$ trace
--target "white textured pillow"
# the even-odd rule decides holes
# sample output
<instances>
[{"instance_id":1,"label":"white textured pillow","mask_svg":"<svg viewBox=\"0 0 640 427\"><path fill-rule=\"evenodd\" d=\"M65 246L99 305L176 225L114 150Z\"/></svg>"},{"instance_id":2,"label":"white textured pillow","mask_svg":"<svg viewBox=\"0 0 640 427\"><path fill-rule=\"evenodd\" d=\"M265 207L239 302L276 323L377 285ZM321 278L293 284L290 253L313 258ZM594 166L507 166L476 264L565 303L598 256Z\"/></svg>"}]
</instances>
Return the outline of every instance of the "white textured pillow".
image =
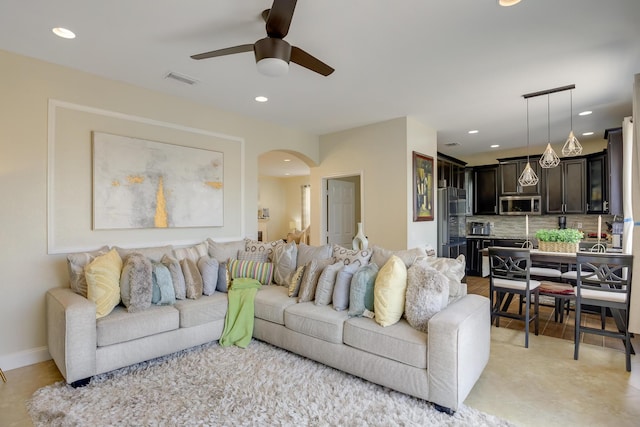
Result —
<instances>
[{"instance_id":1,"label":"white textured pillow","mask_svg":"<svg viewBox=\"0 0 640 427\"><path fill-rule=\"evenodd\" d=\"M461 282L465 275L465 271L466 265L465 256L462 254L455 259L437 257L439 258L429 257L427 259L428 265L433 268L434 268L446 276L449 281L449 297L458 297L461 291Z\"/></svg>"},{"instance_id":2,"label":"white textured pillow","mask_svg":"<svg viewBox=\"0 0 640 427\"><path fill-rule=\"evenodd\" d=\"M407 287L406 292L405 315L408 323L413 327L423 332L428 332L428 323L431 317L432 317L447 306L449 295L449 281L444 275L435 269L428 266L427 260L419 260L410 267L407 272Z\"/></svg>"},{"instance_id":3,"label":"white textured pillow","mask_svg":"<svg viewBox=\"0 0 640 427\"><path fill-rule=\"evenodd\" d=\"M208 255L208 246L206 242L203 242L189 247L178 248L174 248L173 252L176 258L180 261L183 259L188 258L197 263L201 257Z\"/></svg>"},{"instance_id":4,"label":"white textured pillow","mask_svg":"<svg viewBox=\"0 0 640 427\"><path fill-rule=\"evenodd\" d=\"M150 260L140 253L132 253L127 256L122 269L120 279L120 291L122 303L126 306L129 312L135 312L142 311L150 307L152 302L153 283L152 274L152 264Z\"/></svg>"},{"instance_id":5,"label":"white textured pillow","mask_svg":"<svg viewBox=\"0 0 640 427\"><path fill-rule=\"evenodd\" d=\"M272 261L272 255L275 247L285 242L282 239L274 241L268 242L262 242L249 239L245 239L245 251L253 253L266 253L267 257L267 261Z\"/></svg>"},{"instance_id":6,"label":"white textured pillow","mask_svg":"<svg viewBox=\"0 0 640 427\"><path fill-rule=\"evenodd\" d=\"M300 286L298 302L302 302L313 301L315 297L316 288L318 280L324 268L334 263L334 258L329 258L327 259L315 259L305 266L304 274Z\"/></svg>"},{"instance_id":7,"label":"white textured pillow","mask_svg":"<svg viewBox=\"0 0 640 427\"><path fill-rule=\"evenodd\" d=\"M274 269L274 283L284 286L288 286L291 278L296 270L297 258L297 252L298 254L297 246L295 242L285 243L277 245L274 249L272 259L273 257Z\"/></svg>"},{"instance_id":8,"label":"white textured pillow","mask_svg":"<svg viewBox=\"0 0 640 427\"><path fill-rule=\"evenodd\" d=\"M226 262L230 259L236 259L238 250L245 250L245 241L243 240L227 242L216 242L209 238L207 239L209 256L215 259L220 263Z\"/></svg>"},{"instance_id":9,"label":"white textured pillow","mask_svg":"<svg viewBox=\"0 0 640 427\"><path fill-rule=\"evenodd\" d=\"M218 278L218 273L219 265L218 261L206 255L199 258L197 265L198 269L202 277L203 287L203 295L212 295L216 290Z\"/></svg>"},{"instance_id":10,"label":"white textured pillow","mask_svg":"<svg viewBox=\"0 0 640 427\"><path fill-rule=\"evenodd\" d=\"M333 247L333 257L344 262L344 265L352 264L354 263L360 266L363 266L369 263L373 253L371 249L357 250L348 249L334 244Z\"/></svg>"},{"instance_id":11,"label":"white textured pillow","mask_svg":"<svg viewBox=\"0 0 640 427\"><path fill-rule=\"evenodd\" d=\"M99 249L94 251L81 253L74 253L67 255L68 268L71 290L80 295L87 297L87 285L84 268L98 256L106 254L109 250L109 246L104 246Z\"/></svg>"},{"instance_id":12,"label":"white textured pillow","mask_svg":"<svg viewBox=\"0 0 640 427\"><path fill-rule=\"evenodd\" d=\"M296 263L297 268L301 266L306 266L314 259L318 260L332 258L332 247L329 245L315 246L311 246L301 242L298 246L297 265Z\"/></svg>"},{"instance_id":13,"label":"white textured pillow","mask_svg":"<svg viewBox=\"0 0 640 427\"><path fill-rule=\"evenodd\" d=\"M339 261L325 267L320 275L316 288L315 297L315 305L329 305L332 301L333 291L337 274L344 266L344 261Z\"/></svg>"},{"instance_id":14,"label":"white textured pillow","mask_svg":"<svg viewBox=\"0 0 640 427\"><path fill-rule=\"evenodd\" d=\"M375 321L383 327L392 325L398 322L401 318L404 311L405 299L405 295L407 284L407 269L403 261L397 255L392 255L384 266L381 268L376 277L374 288L374 303Z\"/></svg>"},{"instance_id":15,"label":"white textured pillow","mask_svg":"<svg viewBox=\"0 0 640 427\"><path fill-rule=\"evenodd\" d=\"M173 245L167 245L165 246L156 247L136 248L127 248L115 247L116 250L123 261L124 261L129 254L134 253L138 253L143 255L152 261L156 262L160 262L164 255L173 256Z\"/></svg>"},{"instance_id":16,"label":"white textured pillow","mask_svg":"<svg viewBox=\"0 0 640 427\"><path fill-rule=\"evenodd\" d=\"M345 310L349 308L349 300L351 283L354 273L361 267L356 263L345 265L337 274L332 297L333 306L335 310L340 311Z\"/></svg>"},{"instance_id":17,"label":"white textured pillow","mask_svg":"<svg viewBox=\"0 0 640 427\"><path fill-rule=\"evenodd\" d=\"M421 248L414 248L406 250L393 251L377 246L372 247L373 253L370 262L374 263L379 266L384 266L391 256L394 255L398 256L404 263L407 269L418 259L427 257L427 253L425 249Z\"/></svg>"}]
</instances>

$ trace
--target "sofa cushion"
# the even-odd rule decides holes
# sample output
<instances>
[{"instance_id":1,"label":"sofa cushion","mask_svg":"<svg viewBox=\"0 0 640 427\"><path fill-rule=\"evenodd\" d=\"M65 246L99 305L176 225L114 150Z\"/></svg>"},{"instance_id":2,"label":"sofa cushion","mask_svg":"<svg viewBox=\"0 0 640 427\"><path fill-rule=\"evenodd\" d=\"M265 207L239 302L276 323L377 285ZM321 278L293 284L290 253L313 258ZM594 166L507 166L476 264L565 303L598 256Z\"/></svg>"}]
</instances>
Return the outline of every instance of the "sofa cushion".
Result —
<instances>
[{"instance_id":1,"label":"sofa cushion","mask_svg":"<svg viewBox=\"0 0 640 427\"><path fill-rule=\"evenodd\" d=\"M226 262L230 259L236 259L238 250L244 250L246 245L244 240L235 241L227 242L216 242L209 238L207 239L209 256L215 259L220 263Z\"/></svg>"},{"instance_id":2,"label":"sofa cushion","mask_svg":"<svg viewBox=\"0 0 640 427\"><path fill-rule=\"evenodd\" d=\"M228 304L227 295L223 293L214 293L213 295L207 296L203 296L195 300L185 300L177 301L174 307L179 311L179 327L184 328L191 327L218 320L224 320L226 313Z\"/></svg>"},{"instance_id":3,"label":"sofa cushion","mask_svg":"<svg viewBox=\"0 0 640 427\"><path fill-rule=\"evenodd\" d=\"M269 257L266 252L251 252L244 250L239 250L237 253L237 260L251 261L260 262L269 262Z\"/></svg>"},{"instance_id":4,"label":"sofa cushion","mask_svg":"<svg viewBox=\"0 0 640 427\"><path fill-rule=\"evenodd\" d=\"M329 265L324 268L318 279L314 300L316 305L329 305L332 301L334 285L335 285L337 274L344 266L344 261L339 261L330 265Z\"/></svg>"},{"instance_id":5,"label":"sofa cushion","mask_svg":"<svg viewBox=\"0 0 640 427\"><path fill-rule=\"evenodd\" d=\"M403 261L394 254L380 270L375 280L374 293L374 305L375 319L377 323L383 326L389 326L394 324L400 320L404 311L407 282L407 269Z\"/></svg>"},{"instance_id":6,"label":"sofa cushion","mask_svg":"<svg viewBox=\"0 0 640 427\"><path fill-rule=\"evenodd\" d=\"M436 269L429 267L427 260L419 260L410 267L407 272L407 283L405 309L405 315L408 322L412 327L424 332L428 332L428 323L430 318L447 306L449 298L449 283L447 278Z\"/></svg>"},{"instance_id":7,"label":"sofa cushion","mask_svg":"<svg viewBox=\"0 0 640 427\"><path fill-rule=\"evenodd\" d=\"M404 263L408 269L417 259L427 257L426 249L418 247L410 249L394 251L383 248L379 246L375 246L372 248L373 252L370 262L376 263L380 267L384 265L392 255L398 256Z\"/></svg>"},{"instance_id":8,"label":"sofa cushion","mask_svg":"<svg viewBox=\"0 0 640 427\"><path fill-rule=\"evenodd\" d=\"M186 296L189 299L196 299L201 297L203 293L203 285L202 276L195 262L189 258L186 258L179 261L185 278Z\"/></svg>"},{"instance_id":9,"label":"sofa cushion","mask_svg":"<svg viewBox=\"0 0 640 427\"><path fill-rule=\"evenodd\" d=\"M176 302L175 293L171 277L171 274L168 267L161 263L152 262L152 282L153 290L151 303L157 305L171 305Z\"/></svg>"},{"instance_id":10,"label":"sofa cushion","mask_svg":"<svg viewBox=\"0 0 640 427\"><path fill-rule=\"evenodd\" d=\"M263 285L267 285L271 284L273 277L273 264L268 262L261 262L237 260L230 260L227 266L231 280L238 278L249 278L257 280Z\"/></svg>"},{"instance_id":11,"label":"sofa cushion","mask_svg":"<svg viewBox=\"0 0 640 427\"><path fill-rule=\"evenodd\" d=\"M340 311L345 310L349 308L349 298L351 283L354 274L360 266L356 263L351 263L353 264L346 265L339 271L336 277L332 299L334 309Z\"/></svg>"},{"instance_id":12,"label":"sofa cushion","mask_svg":"<svg viewBox=\"0 0 640 427\"><path fill-rule=\"evenodd\" d=\"M98 347L120 343L156 334L177 329L179 326L179 312L172 306L155 306L155 305L145 310L132 313L122 306L118 306L107 316L96 320L97 342Z\"/></svg>"},{"instance_id":13,"label":"sofa cushion","mask_svg":"<svg viewBox=\"0 0 640 427\"><path fill-rule=\"evenodd\" d=\"M125 260L128 255L132 253L139 253L150 259L151 261L160 262L164 255L173 256L173 245L167 245L165 246L156 247L136 248L124 248L116 246L115 248L122 259Z\"/></svg>"},{"instance_id":14,"label":"sofa cushion","mask_svg":"<svg viewBox=\"0 0 640 427\"><path fill-rule=\"evenodd\" d=\"M334 263L334 258L328 258L326 259L314 259L305 266L304 274L300 285L298 302L302 302L313 301L315 297L316 288L318 280L324 268Z\"/></svg>"},{"instance_id":15,"label":"sofa cushion","mask_svg":"<svg viewBox=\"0 0 640 427\"><path fill-rule=\"evenodd\" d=\"M229 285L231 281L230 275L228 267L228 262L220 262L218 269L218 277L216 287L216 291L227 293Z\"/></svg>"},{"instance_id":16,"label":"sofa cushion","mask_svg":"<svg viewBox=\"0 0 640 427\"><path fill-rule=\"evenodd\" d=\"M298 297L299 291L301 284L303 276L304 276L305 266L299 266L296 270L289 281L288 290L288 297Z\"/></svg>"},{"instance_id":17,"label":"sofa cushion","mask_svg":"<svg viewBox=\"0 0 640 427\"><path fill-rule=\"evenodd\" d=\"M252 253L266 253L267 257L267 261L271 262L273 253L275 247L285 242L281 239L269 242L262 242L249 239L245 239L245 251Z\"/></svg>"},{"instance_id":18,"label":"sofa cushion","mask_svg":"<svg viewBox=\"0 0 640 427\"><path fill-rule=\"evenodd\" d=\"M344 326L344 344L379 356L398 361L424 370L427 366L427 334L414 329L403 319L393 325L384 328L371 319L362 317L349 319Z\"/></svg>"},{"instance_id":19,"label":"sofa cushion","mask_svg":"<svg viewBox=\"0 0 640 427\"><path fill-rule=\"evenodd\" d=\"M276 285L268 285L260 288L254 299L254 313L255 317L261 319L282 325L284 325L284 312L285 308L296 303L295 299L288 297L288 288Z\"/></svg>"},{"instance_id":20,"label":"sofa cushion","mask_svg":"<svg viewBox=\"0 0 640 427\"><path fill-rule=\"evenodd\" d=\"M87 284L87 299L96 303L96 318L100 318L109 314L120 301L120 276L122 268L122 260L117 251L113 249L103 255L99 255L85 267L85 273Z\"/></svg>"},{"instance_id":21,"label":"sofa cushion","mask_svg":"<svg viewBox=\"0 0 640 427\"><path fill-rule=\"evenodd\" d=\"M208 255L208 247L207 242L203 242L192 246L179 248L174 248L173 251L175 258L179 260L179 261L183 259L188 258L195 262L196 262L202 257Z\"/></svg>"},{"instance_id":22,"label":"sofa cushion","mask_svg":"<svg viewBox=\"0 0 640 427\"><path fill-rule=\"evenodd\" d=\"M337 311L329 306L320 306L316 305L312 302L294 304L286 308L284 317L285 321L285 327L294 331L332 343L341 344L343 336L343 326L345 321L348 317L345 311Z\"/></svg>"},{"instance_id":23,"label":"sofa cushion","mask_svg":"<svg viewBox=\"0 0 640 427\"><path fill-rule=\"evenodd\" d=\"M297 245L293 242L289 243L283 243L278 245L274 248L272 257L274 265L274 283L284 286L288 286L291 278L296 271L297 257L298 250L297 249Z\"/></svg>"},{"instance_id":24,"label":"sofa cushion","mask_svg":"<svg viewBox=\"0 0 640 427\"><path fill-rule=\"evenodd\" d=\"M182 269L178 260L174 258L166 255L162 257L161 261L168 269L170 273L176 299L186 299L186 287L184 275Z\"/></svg>"},{"instance_id":25,"label":"sofa cushion","mask_svg":"<svg viewBox=\"0 0 640 427\"><path fill-rule=\"evenodd\" d=\"M465 274L466 263L465 256L462 254L455 259L440 257L430 257L426 259L430 267L434 268L444 274L449 281L449 297L455 297L462 296L463 291L460 285L463 278L464 278Z\"/></svg>"},{"instance_id":26,"label":"sofa cushion","mask_svg":"<svg viewBox=\"0 0 640 427\"><path fill-rule=\"evenodd\" d=\"M297 265L296 263L298 269L301 266L305 266L314 259L319 260L325 259L332 258L332 247L329 245L315 246L311 246L301 242L298 246Z\"/></svg>"},{"instance_id":27,"label":"sofa cushion","mask_svg":"<svg viewBox=\"0 0 640 427\"><path fill-rule=\"evenodd\" d=\"M351 281L350 290L348 316L353 317L362 316L365 310L373 311L374 307L374 290L375 280L378 273L378 267L374 262L360 268L355 272Z\"/></svg>"},{"instance_id":28,"label":"sofa cushion","mask_svg":"<svg viewBox=\"0 0 640 427\"><path fill-rule=\"evenodd\" d=\"M213 294L216 290L218 278L219 262L215 259L211 258L207 255L203 255L197 262L197 265L202 277L203 283L203 295L209 295Z\"/></svg>"},{"instance_id":29,"label":"sofa cushion","mask_svg":"<svg viewBox=\"0 0 640 427\"><path fill-rule=\"evenodd\" d=\"M130 253L124 261L120 279L120 292L123 305L131 312L144 310L151 306L152 300L153 285L152 276L152 264L150 260L140 253Z\"/></svg>"},{"instance_id":30,"label":"sofa cushion","mask_svg":"<svg viewBox=\"0 0 640 427\"><path fill-rule=\"evenodd\" d=\"M86 298L87 296L87 286L84 268L99 255L103 255L109 251L109 246L104 246L94 251L68 254L67 256L67 260L70 283L71 290L80 295Z\"/></svg>"}]
</instances>

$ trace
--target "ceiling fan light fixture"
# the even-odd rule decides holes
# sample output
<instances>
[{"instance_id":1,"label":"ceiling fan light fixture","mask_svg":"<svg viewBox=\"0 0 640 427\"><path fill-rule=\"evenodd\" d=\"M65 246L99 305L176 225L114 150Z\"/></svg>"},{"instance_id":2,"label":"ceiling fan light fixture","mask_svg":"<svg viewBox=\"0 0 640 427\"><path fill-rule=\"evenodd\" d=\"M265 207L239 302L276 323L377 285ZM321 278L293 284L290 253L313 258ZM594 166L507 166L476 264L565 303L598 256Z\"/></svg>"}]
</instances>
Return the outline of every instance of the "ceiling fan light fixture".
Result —
<instances>
[{"instance_id":1,"label":"ceiling fan light fixture","mask_svg":"<svg viewBox=\"0 0 640 427\"><path fill-rule=\"evenodd\" d=\"M279 77L283 76L287 74L289 69L289 63L283 59L277 58L261 58L257 63L257 68L260 73L267 76L274 77Z\"/></svg>"},{"instance_id":2,"label":"ceiling fan light fixture","mask_svg":"<svg viewBox=\"0 0 640 427\"><path fill-rule=\"evenodd\" d=\"M505 7L512 6L517 4L522 0L498 0L498 4L501 6Z\"/></svg>"}]
</instances>

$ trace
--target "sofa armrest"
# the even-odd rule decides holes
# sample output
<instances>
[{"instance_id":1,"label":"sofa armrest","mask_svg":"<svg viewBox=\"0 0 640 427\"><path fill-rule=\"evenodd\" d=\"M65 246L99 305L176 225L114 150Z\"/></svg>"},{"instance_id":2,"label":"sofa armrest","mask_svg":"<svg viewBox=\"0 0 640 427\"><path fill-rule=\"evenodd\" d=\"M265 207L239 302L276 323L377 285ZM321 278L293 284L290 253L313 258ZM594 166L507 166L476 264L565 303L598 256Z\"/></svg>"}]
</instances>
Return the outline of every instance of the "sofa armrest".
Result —
<instances>
[{"instance_id":1,"label":"sofa armrest","mask_svg":"<svg viewBox=\"0 0 640 427\"><path fill-rule=\"evenodd\" d=\"M47 339L49 352L68 384L94 375L96 370L96 304L75 293L68 288L56 288L48 291L46 295L47 325Z\"/></svg>"},{"instance_id":2,"label":"sofa armrest","mask_svg":"<svg viewBox=\"0 0 640 427\"><path fill-rule=\"evenodd\" d=\"M488 298L471 294L463 297L453 303L430 319L428 326L428 346L427 365L429 384L429 400L437 404L455 411L463 402L480 376L489 360L490 348L490 304Z\"/></svg>"}]
</instances>

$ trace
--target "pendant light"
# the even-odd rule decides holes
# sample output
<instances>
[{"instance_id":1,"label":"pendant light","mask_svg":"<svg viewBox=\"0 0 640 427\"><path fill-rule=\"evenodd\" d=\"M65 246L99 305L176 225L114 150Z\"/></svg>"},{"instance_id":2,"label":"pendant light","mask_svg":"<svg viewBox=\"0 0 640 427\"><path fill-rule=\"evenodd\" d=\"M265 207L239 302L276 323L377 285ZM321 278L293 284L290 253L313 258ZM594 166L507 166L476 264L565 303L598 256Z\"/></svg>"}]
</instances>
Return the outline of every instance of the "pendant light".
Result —
<instances>
[{"instance_id":1,"label":"pendant light","mask_svg":"<svg viewBox=\"0 0 640 427\"><path fill-rule=\"evenodd\" d=\"M582 153L583 148L575 136L573 131L572 120L572 90L570 90L570 125L571 127L569 136L564 145L562 149L562 154L565 156L576 156Z\"/></svg>"},{"instance_id":2,"label":"pendant light","mask_svg":"<svg viewBox=\"0 0 640 427\"><path fill-rule=\"evenodd\" d=\"M534 170L531 168L529 160L529 101L527 97L526 101L527 121L527 163L525 167L518 180L518 182L522 187L529 186L536 186L539 180Z\"/></svg>"},{"instance_id":3,"label":"pendant light","mask_svg":"<svg viewBox=\"0 0 640 427\"><path fill-rule=\"evenodd\" d=\"M548 144L545 150L539 160L540 167L548 169L556 167L560 162L559 158L551 146L550 141L550 109L549 105L550 103L549 99L551 95L547 94L548 100Z\"/></svg>"}]
</instances>

